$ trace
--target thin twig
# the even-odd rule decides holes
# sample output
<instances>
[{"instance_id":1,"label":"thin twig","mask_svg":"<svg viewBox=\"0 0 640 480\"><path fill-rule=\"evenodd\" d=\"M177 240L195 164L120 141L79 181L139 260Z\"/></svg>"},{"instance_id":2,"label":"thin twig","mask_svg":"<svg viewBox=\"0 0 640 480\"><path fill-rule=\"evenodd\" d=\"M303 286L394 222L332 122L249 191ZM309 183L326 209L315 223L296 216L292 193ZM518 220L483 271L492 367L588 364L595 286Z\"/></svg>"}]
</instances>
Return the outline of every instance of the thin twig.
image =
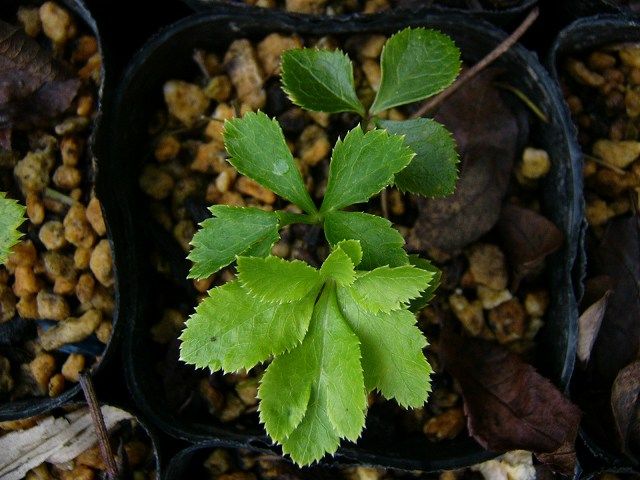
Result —
<instances>
[{"instance_id":1,"label":"thin twig","mask_svg":"<svg viewBox=\"0 0 640 480\"><path fill-rule=\"evenodd\" d=\"M511 48L524 34L538 17L539 13L538 6L532 10L518 27L493 50L472 67L462 73L452 85L430 100L424 103L411 117L417 118L433 111L445 100L465 84Z\"/></svg>"},{"instance_id":2,"label":"thin twig","mask_svg":"<svg viewBox=\"0 0 640 480\"><path fill-rule=\"evenodd\" d=\"M625 175L627 172L624 170L601 159L597 157L591 155L585 154L583 154L584 158L604 167L609 169L621 175Z\"/></svg>"},{"instance_id":3,"label":"thin twig","mask_svg":"<svg viewBox=\"0 0 640 480\"><path fill-rule=\"evenodd\" d=\"M65 204L69 206L73 206L76 202L74 199L51 188L47 187L43 192L43 196L52 200Z\"/></svg>"},{"instance_id":4,"label":"thin twig","mask_svg":"<svg viewBox=\"0 0 640 480\"><path fill-rule=\"evenodd\" d=\"M389 219L388 198L388 193L387 188L384 188L381 193L381 194L380 198L382 211L384 218Z\"/></svg>"},{"instance_id":5,"label":"thin twig","mask_svg":"<svg viewBox=\"0 0 640 480\"><path fill-rule=\"evenodd\" d=\"M103 416L90 377L84 372L80 377L80 383L91 414L98 439L99 446L102 458L105 464L109 479L115 480L119 477L116 461L112 450Z\"/></svg>"},{"instance_id":6,"label":"thin twig","mask_svg":"<svg viewBox=\"0 0 640 480\"><path fill-rule=\"evenodd\" d=\"M526 94L517 88L505 83L498 82L494 82L494 85L499 88L506 90L512 93L526 105L541 121L545 123L549 123L549 120L547 116Z\"/></svg>"}]
</instances>

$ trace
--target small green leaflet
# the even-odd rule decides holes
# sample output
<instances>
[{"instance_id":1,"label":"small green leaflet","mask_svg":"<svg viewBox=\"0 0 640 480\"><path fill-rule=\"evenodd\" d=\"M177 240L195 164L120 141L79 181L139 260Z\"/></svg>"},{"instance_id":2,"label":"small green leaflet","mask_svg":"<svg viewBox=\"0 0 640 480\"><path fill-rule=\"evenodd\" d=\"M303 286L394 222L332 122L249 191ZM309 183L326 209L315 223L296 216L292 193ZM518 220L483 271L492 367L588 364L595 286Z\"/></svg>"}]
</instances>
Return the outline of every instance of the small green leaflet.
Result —
<instances>
[{"instance_id":1,"label":"small green leaflet","mask_svg":"<svg viewBox=\"0 0 640 480\"><path fill-rule=\"evenodd\" d=\"M248 112L241 118L225 121L224 136L225 146L229 156L229 161L240 173L249 177L278 195L294 203L308 213L316 213L317 209L305 187L301 174L288 147L280 126L275 119L271 119L265 114L261 112Z\"/></svg>"},{"instance_id":2,"label":"small green leaflet","mask_svg":"<svg viewBox=\"0 0 640 480\"><path fill-rule=\"evenodd\" d=\"M419 297L412 300L409 305L409 311L416 313L423 309L433 298L438 287L439 287L442 274L441 270L440 270L429 261L415 254L409 255L409 261L411 265L426 271L432 275L432 279L428 288L423 291Z\"/></svg>"},{"instance_id":3,"label":"small green leaflet","mask_svg":"<svg viewBox=\"0 0 640 480\"><path fill-rule=\"evenodd\" d=\"M393 268L386 266L379 267L373 270L359 274L348 290L352 298L364 308L373 312L381 311L385 313L407 307L409 301L419 297L425 286L430 284L433 277L433 273L409 265ZM386 286L381 289L376 289L382 285Z\"/></svg>"},{"instance_id":4,"label":"small green leaflet","mask_svg":"<svg viewBox=\"0 0 640 480\"><path fill-rule=\"evenodd\" d=\"M209 291L209 296L201 302L186 323L186 329L181 333L180 359L199 368L208 368L212 371L223 370L230 372L250 368L274 355L278 355L300 343L307 330L313 310L317 292L313 292L295 302L281 304L260 302L236 281L232 281Z\"/></svg>"},{"instance_id":5,"label":"small green leaflet","mask_svg":"<svg viewBox=\"0 0 640 480\"><path fill-rule=\"evenodd\" d=\"M371 109L371 114L377 114L384 110L397 106L419 101L440 92L450 85L457 76L461 68L460 51L449 37L439 32L422 28L408 28L394 35L386 43L381 54L381 84Z\"/></svg>"},{"instance_id":6,"label":"small green leaflet","mask_svg":"<svg viewBox=\"0 0 640 480\"><path fill-rule=\"evenodd\" d=\"M357 97L354 84L353 67L347 55L340 51L333 51L313 49L295 49L284 52L282 56L282 87L294 104L309 110L333 113L352 111L364 116L364 108Z\"/></svg>"},{"instance_id":7,"label":"small green leaflet","mask_svg":"<svg viewBox=\"0 0 640 480\"><path fill-rule=\"evenodd\" d=\"M458 176L458 166L459 160L455 141L449 131L442 125L431 119L420 118L406 121L391 121L381 120L377 122L379 126L394 134L405 136L405 143L417 154L409 165L395 176L394 183L401 190L429 197L440 197L453 194Z\"/></svg>"},{"instance_id":8,"label":"small green leaflet","mask_svg":"<svg viewBox=\"0 0 640 480\"><path fill-rule=\"evenodd\" d=\"M308 294L319 284L321 277L316 269L299 260L287 261L275 256L270 256L265 258L245 257L239 257L237 261L238 269L238 279L241 285L254 294L260 301L284 303L299 300Z\"/></svg>"},{"instance_id":9,"label":"small green leaflet","mask_svg":"<svg viewBox=\"0 0 640 480\"><path fill-rule=\"evenodd\" d=\"M279 224L277 215L273 212L268 212L254 207L238 207L222 205L216 205L209 209L215 217L204 220L191 241L192 249L187 258L192 261L193 265L189 273L189 278L203 279L208 277L234 261L237 255L247 255L264 256L269 255L272 246L279 238L278 230Z\"/></svg>"},{"instance_id":10,"label":"small green leaflet","mask_svg":"<svg viewBox=\"0 0 640 480\"><path fill-rule=\"evenodd\" d=\"M404 248L404 240L402 236L387 219L377 216L360 212L333 211L326 214L324 225L325 235L329 243L333 246L344 240L351 239L359 241L362 248L361 268L367 270L386 265L394 267L409 264L408 256Z\"/></svg>"},{"instance_id":11,"label":"small green leaflet","mask_svg":"<svg viewBox=\"0 0 640 480\"><path fill-rule=\"evenodd\" d=\"M5 193L0 192L0 264L4 264L7 260L12 247L20 240L21 234L18 229L25 220L25 208L16 201L12 199L7 198Z\"/></svg>"},{"instance_id":12,"label":"small green leaflet","mask_svg":"<svg viewBox=\"0 0 640 480\"><path fill-rule=\"evenodd\" d=\"M350 240L338 243L319 271L298 261L267 258L238 258L238 280L212 289L189 319L181 336L181 360L199 367L228 371L247 369L274 356L263 377L259 391L261 420L270 436L299 464L306 465L336 451L342 438L356 441L364 427L367 391L378 388L387 398L398 398L402 405L420 406L428 397L430 369L422 353L426 341L415 325L415 317L406 308L407 302L429 287L431 274L409 265L396 268L385 267L371 272L356 271L357 264L362 255L358 241ZM374 297L384 290L383 298L371 306L361 300Z\"/></svg>"},{"instance_id":13,"label":"small green leaflet","mask_svg":"<svg viewBox=\"0 0 640 480\"><path fill-rule=\"evenodd\" d=\"M367 391L378 389L386 399L394 398L402 407L419 407L424 403L431 389L430 382L431 368L422 351L428 343L416 325L416 317L410 312L403 309L392 311L388 313L372 312L353 300L347 290L340 290L338 294L340 308L349 322L350 327L360 340L364 378ZM387 287L380 284L381 289Z\"/></svg>"},{"instance_id":14,"label":"small green leaflet","mask_svg":"<svg viewBox=\"0 0 640 480\"><path fill-rule=\"evenodd\" d=\"M359 125L345 135L344 140L338 140L333 150L326 191L321 209L322 213L343 208L350 205L367 201L372 196L391 183L395 174L407 166L415 155L404 143L402 137L388 134L386 131L378 129L364 133Z\"/></svg>"}]
</instances>

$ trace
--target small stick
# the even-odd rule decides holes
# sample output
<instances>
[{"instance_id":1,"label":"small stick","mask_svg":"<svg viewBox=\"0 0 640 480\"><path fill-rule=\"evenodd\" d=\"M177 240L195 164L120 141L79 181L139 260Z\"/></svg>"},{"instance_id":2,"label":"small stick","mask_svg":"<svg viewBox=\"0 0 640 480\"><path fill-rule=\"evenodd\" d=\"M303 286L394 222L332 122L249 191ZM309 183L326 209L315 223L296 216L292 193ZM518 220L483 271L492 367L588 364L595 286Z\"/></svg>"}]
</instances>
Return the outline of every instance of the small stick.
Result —
<instances>
[{"instance_id":1,"label":"small stick","mask_svg":"<svg viewBox=\"0 0 640 480\"><path fill-rule=\"evenodd\" d=\"M384 188L381 193L381 198L380 196L382 212L384 217L384 218L389 219L388 198L388 193L387 188Z\"/></svg>"},{"instance_id":2,"label":"small stick","mask_svg":"<svg viewBox=\"0 0 640 480\"><path fill-rule=\"evenodd\" d=\"M537 18L539 14L539 10L536 6L527 16L519 26L493 50L489 53L477 63L467 70L463 72L453 84L436 96L422 105L412 116L412 118L418 118L434 110L439 106L456 91L510 49L524 34L534 22Z\"/></svg>"},{"instance_id":3,"label":"small stick","mask_svg":"<svg viewBox=\"0 0 640 480\"><path fill-rule=\"evenodd\" d=\"M102 458L106 466L108 476L110 480L115 480L119 477L116 461L112 450L103 416L99 405L91 379L85 372L80 377L80 383L91 414L98 439L99 446Z\"/></svg>"},{"instance_id":4,"label":"small stick","mask_svg":"<svg viewBox=\"0 0 640 480\"><path fill-rule=\"evenodd\" d=\"M585 154L583 154L584 158L604 167L609 169L621 175L625 175L627 172L624 170L601 159L597 157L591 155Z\"/></svg>"}]
</instances>

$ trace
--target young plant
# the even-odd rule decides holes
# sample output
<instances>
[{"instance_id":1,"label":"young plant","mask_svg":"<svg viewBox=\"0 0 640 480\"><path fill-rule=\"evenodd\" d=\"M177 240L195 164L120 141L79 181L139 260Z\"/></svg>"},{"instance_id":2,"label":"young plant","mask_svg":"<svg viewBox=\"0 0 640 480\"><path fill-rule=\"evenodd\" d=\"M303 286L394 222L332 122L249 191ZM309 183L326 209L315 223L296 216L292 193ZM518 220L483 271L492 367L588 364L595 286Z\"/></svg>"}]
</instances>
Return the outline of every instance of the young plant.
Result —
<instances>
[{"instance_id":1,"label":"young plant","mask_svg":"<svg viewBox=\"0 0 640 480\"><path fill-rule=\"evenodd\" d=\"M18 229L24 221L25 208L16 201L11 199L7 198L5 193L0 192L0 264L4 264L7 260L12 247L19 241L21 234Z\"/></svg>"},{"instance_id":2,"label":"young plant","mask_svg":"<svg viewBox=\"0 0 640 480\"><path fill-rule=\"evenodd\" d=\"M293 102L307 109L329 112L353 111L366 118L368 132L357 125L333 149L325 195L319 209L310 196L278 123L259 111L225 122L224 138L229 162L239 171L300 208L303 214L219 205L210 208L213 217L204 221L192 241L190 278L204 279L236 261L237 279L211 290L187 322L181 337L181 359L200 368L233 372L273 359L262 378L258 393L260 417L268 433L297 464L306 465L336 451L342 438L356 442L364 428L368 393L374 390L406 407L420 407L429 396L431 368L422 352L427 343L412 312L423 307L431 298L439 280L439 271L426 260L406 254L402 235L383 217L345 209L362 203L392 184L403 190L430 196L449 194L455 186L458 159L450 132L429 118L400 122L382 121L375 115L392 107L421 100L444 89L455 79L460 67L459 52L448 36L424 29L406 29L390 38L383 49L381 86L368 112L356 96L352 65L344 53L307 49L287 51L282 58L282 85ZM282 227L294 223L321 225L332 251L318 270L299 260L289 261L269 255Z\"/></svg>"}]
</instances>

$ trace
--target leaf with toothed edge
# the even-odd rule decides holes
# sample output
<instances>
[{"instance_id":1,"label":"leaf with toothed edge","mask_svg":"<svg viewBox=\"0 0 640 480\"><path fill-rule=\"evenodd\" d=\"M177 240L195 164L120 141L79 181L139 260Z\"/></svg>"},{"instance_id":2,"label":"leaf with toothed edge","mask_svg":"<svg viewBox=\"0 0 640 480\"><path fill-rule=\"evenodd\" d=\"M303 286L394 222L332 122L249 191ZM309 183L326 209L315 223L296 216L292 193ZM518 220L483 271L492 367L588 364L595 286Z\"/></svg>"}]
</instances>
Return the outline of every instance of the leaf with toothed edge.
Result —
<instances>
[{"instance_id":1,"label":"leaf with toothed edge","mask_svg":"<svg viewBox=\"0 0 640 480\"><path fill-rule=\"evenodd\" d=\"M12 247L17 243L22 235L18 229L25 220L25 208L16 201L6 197L6 193L0 192L0 264L4 264L7 260Z\"/></svg>"}]
</instances>

